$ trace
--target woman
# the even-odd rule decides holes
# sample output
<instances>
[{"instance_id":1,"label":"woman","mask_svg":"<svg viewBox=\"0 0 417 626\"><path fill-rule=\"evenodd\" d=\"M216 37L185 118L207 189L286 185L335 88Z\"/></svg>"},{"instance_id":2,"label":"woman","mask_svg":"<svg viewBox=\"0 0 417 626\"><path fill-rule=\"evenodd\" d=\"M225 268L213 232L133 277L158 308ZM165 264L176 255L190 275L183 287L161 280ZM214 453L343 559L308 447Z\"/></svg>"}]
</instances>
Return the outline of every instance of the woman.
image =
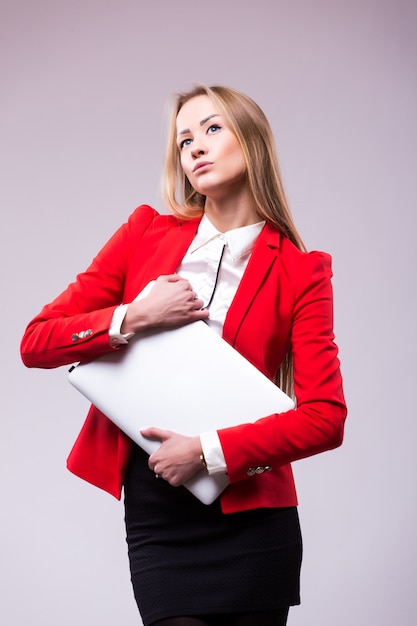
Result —
<instances>
[{"instance_id":1,"label":"woman","mask_svg":"<svg viewBox=\"0 0 417 626\"><path fill-rule=\"evenodd\" d=\"M30 367L53 367L92 359L114 349L124 349L132 335L150 327L168 328L203 319L270 379L275 378L289 394L294 390L297 407L283 414L266 416L254 423L234 427L190 437L151 427L142 434L160 440L162 445L149 458L93 406L68 459L68 469L119 498L124 486L128 549L135 597L145 625L194 625L261 626L286 624L289 606L299 604L299 576L302 548L291 462L341 445L346 410L332 324L331 258L323 252L306 253L291 218L281 184L271 130L261 109L247 96L227 88L201 86L176 98L170 128L164 174L164 197L173 215L160 215L149 206L139 207L103 248L86 271L28 325L21 346L23 362ZM182 486L205 464L210 474L227 473L231 484L211 506L204 506ZM145 299L135 298L152 279L157 281Z\"/></svg>"}]
</instances>

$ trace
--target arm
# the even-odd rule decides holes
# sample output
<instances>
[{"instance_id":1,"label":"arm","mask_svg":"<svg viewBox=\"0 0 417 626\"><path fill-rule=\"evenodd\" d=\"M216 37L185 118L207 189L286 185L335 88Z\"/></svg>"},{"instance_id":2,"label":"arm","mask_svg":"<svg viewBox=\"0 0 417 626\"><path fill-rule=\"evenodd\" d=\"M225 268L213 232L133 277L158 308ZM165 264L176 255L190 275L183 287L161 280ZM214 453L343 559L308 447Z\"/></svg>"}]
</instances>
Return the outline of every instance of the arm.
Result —
<instances>
[{"instance_id":1,"label":"arm","mask_svg":"<svg viewBox=\"0 0 417 626\"><path fill-rule=\"evenodd\" d=\"M342 382L333 331L333 302L331 282L331 264L329 256L321 253L311 253L303 256L302 264L293 271L297 286L294 300L290 338L294 361L294 385L298 408L282 414L271 415L251 424L220 430L219 435L231 483L247 479L249 467L265 466L276 467L339 446L342 441L346 408L342 388Z\"/></svg>"},{"instance_id":2,"label":"arm","mask_svg":"<svg viewBox=\"0 0 417 626\"><path fill-rule=\"evenodd\" d=\"M25 366L50 368L97 357L110 350L108 338L108 331L114 311L121 301L122 295L122 283L115 276L109 276L105 260L111 256L110 243L97 256L85 272L77 276L76 281L68 286L54 301L44 306L40 313L28 324L21 343L21 356ZM123 275L122 258L117 268L117 246L114 245L115 273Z\"/></svg>"},{"instance_id":3,"label":"arm","mask_svg":"<svg viewBox=\"0 0 417 626\"><path fill-rule=\"evenodd\" d=\"M154 211L148 210L134 213L126 224L120 227L98 254L84 273L78 275L75 281L52 302L44 306L42 310L28 325L21 342L21 357L26 366L50 368L97 357L111 350L108 339L108 331L115 308L122 302L124 282L129 260L133 231L137 232L135 239L139 239L155 215Z\"/></svg>"},{"instance_id":4,"label":"arm","mask_svg":"<svg viewBox=\"0 0 417 626\"><path fill-rule=\"evenodd\" d=\"M77 276L76 281L68 286L66 290L51 303L45 306L39 314L29 323L21 343L21 353L23 361L28 367L38 367L51 368L79 361L90 360L112 350L109 341L109 330L114 313L123 300L128 272L135 274L139 267L131 268L131 259L141 245L141 239L157 214L151 207L142 207L133 213L128 222L119 229L99 253L85 272ZM199 311L203 302L195 299L189 283L175 275L159 277L148 298L129 304L122 328L122 333L130 333L152 326L170 326L182 324L207 317L207 312ZM145 253L144 263L149 260Z\"/></svg>"}]
</instances>

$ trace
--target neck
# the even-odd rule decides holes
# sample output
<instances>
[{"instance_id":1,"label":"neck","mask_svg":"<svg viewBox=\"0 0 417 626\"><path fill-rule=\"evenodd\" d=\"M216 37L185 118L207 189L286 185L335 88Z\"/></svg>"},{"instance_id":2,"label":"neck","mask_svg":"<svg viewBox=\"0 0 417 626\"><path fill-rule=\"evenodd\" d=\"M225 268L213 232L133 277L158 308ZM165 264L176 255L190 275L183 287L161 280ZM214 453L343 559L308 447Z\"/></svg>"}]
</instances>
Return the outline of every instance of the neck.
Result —
<instances>
[{"instance_id":1,"label":"neck","mask_svg":"<svg viewBox=\"0 0 417 626\"><path fill-rule=\"evenodd\" d=\"M259 222L262 219L255 210L252 199L246 196L239 198L234 197L220 200L207 197L205 204L204 211L214 226L221 232L226 232L233 229Z\"/></svg>"}]
</instances>

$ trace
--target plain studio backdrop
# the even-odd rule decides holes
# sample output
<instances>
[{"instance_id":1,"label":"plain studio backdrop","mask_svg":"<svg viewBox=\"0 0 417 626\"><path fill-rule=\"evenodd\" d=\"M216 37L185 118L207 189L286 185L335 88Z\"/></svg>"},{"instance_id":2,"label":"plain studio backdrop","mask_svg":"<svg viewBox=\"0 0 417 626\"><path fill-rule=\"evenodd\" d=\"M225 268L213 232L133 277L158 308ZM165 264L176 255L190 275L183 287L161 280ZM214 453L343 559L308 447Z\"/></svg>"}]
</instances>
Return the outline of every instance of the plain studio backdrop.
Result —
<instances>
[{"instance_id":1,"label":"plain studio backdrop","mask_svg":"<svg viewBox=\"0 0 417 626\"><path fill-rule=\"evenodd\" d=\"M336 338L339 345L349 411L344 445L338 450L295 463L305 550L302 574L302 605L290 611L289 626L414 626L416 611L416 422L414 405L416 336L416 222L415 218L417 5L414 0L212 0L204 4L186 0L0 0L1 89L1 302L2 352L0 465L1 473L0 622L6 626L140 625L130 585L122 503L68 473L65 459L84 420L87 404L67 382L67 368L47 371L25 369L19 358L19 341L28 321L70 282L139 203L149 203L162 210L158 189L164 139L164 113L167 96L200 82L232 86L252 96L268 114L276 139L284 181L297 225L309 249L323 249L333 254Z\"/></svg>"}]
</instances>

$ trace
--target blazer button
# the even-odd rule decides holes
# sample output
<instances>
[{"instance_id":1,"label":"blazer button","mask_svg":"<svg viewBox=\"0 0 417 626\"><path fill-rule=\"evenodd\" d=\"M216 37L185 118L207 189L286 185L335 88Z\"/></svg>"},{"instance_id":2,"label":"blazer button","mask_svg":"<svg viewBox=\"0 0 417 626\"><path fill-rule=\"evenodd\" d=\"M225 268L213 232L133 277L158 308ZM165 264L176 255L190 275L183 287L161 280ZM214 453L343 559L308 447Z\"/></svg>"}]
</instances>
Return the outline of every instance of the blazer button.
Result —
<instances>
[{"instance_id":1,"label":"blazer button","mask_svg":"<svg viewBox=\"0 0 417 626\"><path fill-rule=\"evenodd\" d=\"M270 466L265 466L264 471L266 472L270 472L272 471L272 467Z\"/></svg>"},{"instance_id":2,"label":"blazer button","mask_svg":"<svg viewBox=\"0 0 417 626\"><path fill-rule=\"evenodd\" d=\"M255 471L256 474L262 474L264 472L264 468L260 466L258 466Z\"/></svg>"},{"instance_id":3,"label":"blazer button","mask_svg":"<svg viewBox=\"0 0 417 626\"><path fill-rule=\"evenodd\" d=\"M79 334L79 338L83 339L90 336L92 333L93 332L92 329L87 329L89 330L81 331Z\"/></svg>"},{"instance_id":4,"label":"blazer button","mask_svg":"<svg viewBox=\"0 0 417 626\"><path fill-rule=\"evenodd\" d=\"M80 333L74 333L71 338L74 343L80 339L84 339L92 335L93 334L93 330L91 329L87 329L89 330L85 330L78 332Z\"/></svg>"},{"instance_id":5,"label":"blazer button","mask_svg":"<svg viewBox=\"0 0 417 626\"><path fill-rule=\"evenodd\" d=\"M251 477L252 476L254 476L256 472L255 468L249 468L247 472L247 475Z\"/></svg>"}]
</instances>

